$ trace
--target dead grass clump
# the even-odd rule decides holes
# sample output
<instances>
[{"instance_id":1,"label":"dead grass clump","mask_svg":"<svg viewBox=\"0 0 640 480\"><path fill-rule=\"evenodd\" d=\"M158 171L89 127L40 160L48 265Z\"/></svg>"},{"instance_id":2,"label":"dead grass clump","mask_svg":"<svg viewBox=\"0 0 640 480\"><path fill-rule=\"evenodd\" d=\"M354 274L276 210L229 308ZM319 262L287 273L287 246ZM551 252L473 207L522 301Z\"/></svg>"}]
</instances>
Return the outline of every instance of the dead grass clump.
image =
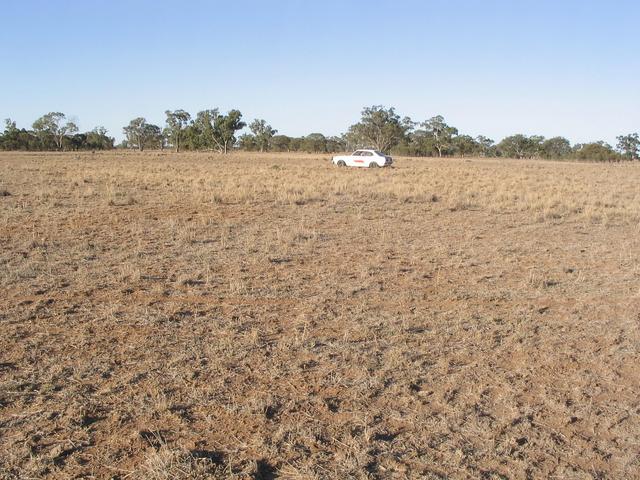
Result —
<instances>
[{"instance_id":1,"label":"dead grass clump","mask_svg":"<svg viewBox=\"0 0 640 480\"><path fill-rule=\"evenodd\" d=\"M114 206L118 207L123 206L131 206L136 204L137 202L135 198L132 195L119 192L116 192L108 201L108 206Z\"/></svg>"},{"instance_id":2,"label":"dead grass clump","mask_svg":"<svg viewBox=\"0 0 640 480\"><path fill-rule=\"evenodd\" d=\"M223 464L221 455L214 452L195 451L194 453L178 448L170 448L165 442L158 448L149 448L145 459L133 478L153 480L199 480L205 478L228 478L228 471Z\"/></svg>"}]
</instances>

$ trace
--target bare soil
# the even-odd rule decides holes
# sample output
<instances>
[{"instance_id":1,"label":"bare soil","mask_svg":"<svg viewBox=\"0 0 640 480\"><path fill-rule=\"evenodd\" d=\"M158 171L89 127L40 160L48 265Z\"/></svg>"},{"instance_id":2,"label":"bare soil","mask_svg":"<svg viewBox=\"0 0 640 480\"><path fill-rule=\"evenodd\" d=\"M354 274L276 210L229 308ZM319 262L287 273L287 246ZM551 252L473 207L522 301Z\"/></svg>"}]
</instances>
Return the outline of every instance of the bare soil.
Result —
<instances>
[{"instance_id":1,"label":"bare soil","mask_svg":"<svg viewBox=\"0 0 640 480\"><path fill-rule=\"evenodd\" d=\"M318 155L231 155L151 153L137 154L0 154L0 429L0 478L513 478L640 478L640 166L475 159L397 159L395 169L338 169Z\"/></svg>"}]
</instances>

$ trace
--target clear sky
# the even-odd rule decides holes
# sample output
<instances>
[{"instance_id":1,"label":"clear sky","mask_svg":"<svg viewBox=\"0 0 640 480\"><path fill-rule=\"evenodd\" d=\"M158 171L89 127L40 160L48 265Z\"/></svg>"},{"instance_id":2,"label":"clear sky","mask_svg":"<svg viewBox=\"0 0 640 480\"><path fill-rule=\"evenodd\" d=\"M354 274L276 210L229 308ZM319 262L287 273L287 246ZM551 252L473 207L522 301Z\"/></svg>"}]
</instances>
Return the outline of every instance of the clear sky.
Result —
<instances>
[{"instance_id":1,"label":"clear sky","mask_svg":"<svg viewBox=\"0 0 640 480\"><path fill-rule=\"evenodd\" d=\"M35 118L49 111L61 111L76 119L82 131L102 124L118 139L122 138L122 126L137 115L163 126L165 109L183 108L193 114L203 108L240 109L246 120L263 117L283 134L302 135L314 132L339 135L357 120L363 107L381 103L419 121L440 114L463 133L484 134L496 140L513 133L562 135L574 142L602 139L614 144L616 135L640 131L640 2L636 0L390 0L256 1L73 0L0 0L0 118L12 117L20 127L29 127Z\"/></svg>"}]
</instances>

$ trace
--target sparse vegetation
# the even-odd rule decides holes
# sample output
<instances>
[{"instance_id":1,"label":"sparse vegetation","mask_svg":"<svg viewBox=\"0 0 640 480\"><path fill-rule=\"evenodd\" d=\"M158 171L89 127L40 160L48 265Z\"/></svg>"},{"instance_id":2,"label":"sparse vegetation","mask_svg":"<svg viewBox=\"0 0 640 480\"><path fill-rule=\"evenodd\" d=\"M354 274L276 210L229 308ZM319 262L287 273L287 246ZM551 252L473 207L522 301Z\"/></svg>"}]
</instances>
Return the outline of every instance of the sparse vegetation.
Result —
<instances>
[{"instance_id":1,"label":"sparse vegetation","mask_svg":"<svg viewBox=\"0 0 640 480\"><path fill-rule=\"evenodd\" d=\"M407 117L401 118L394 108L376 105L362 109L360 121L353 125L341 136L328 137L318 132L302 137L291 137L281 134L263 119L255 119L248 125L250 132L238 135L247 126L239 110L230 110L225 116L216 108L199 111L194 119L184 110L166 111L166 128L151 124L143 117L134 118L123 129L125 138L118 147L124 149L164 149L171 146L177 151L214 151L225 154L235 149L249 152L258 151L323 153L340 152L362 148L372 148L397 155L406 155L418 157L497 157L521 159L577 160L607 162L618 162L624 160L639 160L640 144L637 133L618 136L616 149L603 141L572 145L568 139L560 136L546 139L543 135L509 135L496 145L492 139L481 135L474 138L447 124L443 116L438 115L418 123ZM67 118L60 112L50 112L34 122L32 131L18 129L12 120L5 119L5 131L0 137L0 150L108 150L114 148L114 139L107 136L105 128L99 127L84 134L78 134L74 122L61 123Z\"/></svg>"},{"instance_id":2,"label":"sparse vegetation","mask_svg":"<svg viewBox=\"0 0 640 480\"><path fill-rule=\"evenodd\" d=\"M0 453L0 477L5 478L474 478L631 478L637 473L640 424L637 412L638 374L638 269L640 250L640 165L632 163L605 164L478 159L396 159L395 169L351 170L332 168L325 157L296 154L249 154L175 153L168 152L57 154L0 153L0 178L10 195L0 202Z\"/></svg>"}]
</instances>

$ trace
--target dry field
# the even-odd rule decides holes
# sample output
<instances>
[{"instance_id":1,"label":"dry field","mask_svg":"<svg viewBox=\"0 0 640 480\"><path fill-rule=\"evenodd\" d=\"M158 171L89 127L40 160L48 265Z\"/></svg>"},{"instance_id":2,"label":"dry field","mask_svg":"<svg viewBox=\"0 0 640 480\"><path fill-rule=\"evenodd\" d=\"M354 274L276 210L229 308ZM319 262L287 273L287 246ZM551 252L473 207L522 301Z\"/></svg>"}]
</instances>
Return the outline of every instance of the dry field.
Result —
<instances>
[{"instance_id":1,"label":"dry field","mask_svg":"<svg viewBox=\"0 0 640 480\"><path fill-rule=\"evenodd\" d=\"M1 154L0 163L0 478L107 478L130 479L209 478L303 479L372 478L600 479L640 477L640 166L471 159L398 159L394 169L336 169L320 156L235 154L229 155L153 153Z\"/></svg>"}]
</instances>

